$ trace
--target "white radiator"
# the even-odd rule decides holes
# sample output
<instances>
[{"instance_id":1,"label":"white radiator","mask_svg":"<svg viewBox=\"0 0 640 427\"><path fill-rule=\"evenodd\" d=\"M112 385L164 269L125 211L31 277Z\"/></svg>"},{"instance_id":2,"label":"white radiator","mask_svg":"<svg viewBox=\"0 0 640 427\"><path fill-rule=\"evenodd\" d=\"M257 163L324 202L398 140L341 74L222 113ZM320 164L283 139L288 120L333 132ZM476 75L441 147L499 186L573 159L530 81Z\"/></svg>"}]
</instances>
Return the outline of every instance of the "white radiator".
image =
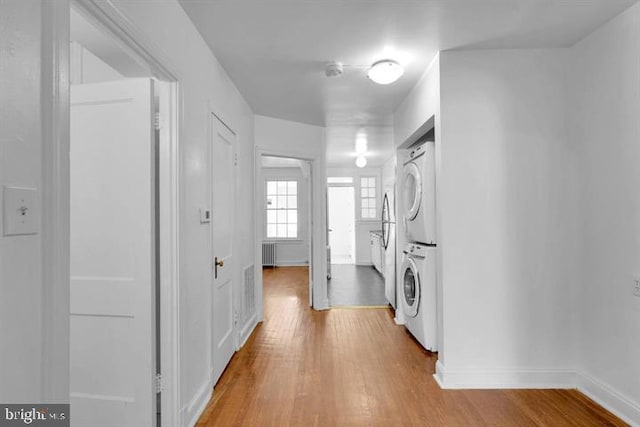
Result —
<instances>
[{"instance_id":1,"label":"white radiator","mask_svg":"<svg viewBox=\"0 0 640 427\"><path fill-rule=\"evenodd\" d=\"M262 247L262 263L263 267L266 266L276 267L276 243L267 242L263 242Z\"/></svg>"}]
</instances>

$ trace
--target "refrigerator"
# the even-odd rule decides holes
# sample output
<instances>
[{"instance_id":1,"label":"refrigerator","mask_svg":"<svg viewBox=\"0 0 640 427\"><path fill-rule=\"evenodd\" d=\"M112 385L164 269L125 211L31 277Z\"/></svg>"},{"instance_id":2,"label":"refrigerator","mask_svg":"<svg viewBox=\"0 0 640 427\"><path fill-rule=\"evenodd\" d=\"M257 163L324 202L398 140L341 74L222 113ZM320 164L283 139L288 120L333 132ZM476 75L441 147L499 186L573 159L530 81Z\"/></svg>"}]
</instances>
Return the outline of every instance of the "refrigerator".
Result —
<instances>
[{"instance_id":1,"label":"refrigerator","mask_svg":"<svg viewBox=\"0 0 640 427\"><path fill-rule=\"evenodd\" d=\"M394 309L396 308L396 253L395 249L396 241L395 234L396 230L395 223L395 185L391 185L384 188L384 194L382 206L381 224L382 234L382 242L384 250L384 258L385 296Z\"/></svg>"}]
</instances>

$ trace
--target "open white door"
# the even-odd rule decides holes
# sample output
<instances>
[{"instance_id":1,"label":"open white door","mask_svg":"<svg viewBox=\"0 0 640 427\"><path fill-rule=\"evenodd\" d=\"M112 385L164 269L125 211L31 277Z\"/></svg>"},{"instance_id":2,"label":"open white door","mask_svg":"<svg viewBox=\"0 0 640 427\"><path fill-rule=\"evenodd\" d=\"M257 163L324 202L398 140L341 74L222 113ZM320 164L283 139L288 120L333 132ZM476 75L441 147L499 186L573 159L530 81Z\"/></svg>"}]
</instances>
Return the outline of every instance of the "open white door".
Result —
<instances>
[{"instance_id":1,"label":"open white door","mask_svg":"<svg viewBox=\"0 0 640 427\"><path fill-rule=\"evenodd\" d=\"M155 275L154 208L153 82L147 78L113 82L71 86L71 193L71 283L70 350L72 426L82 427L89 426L135 427L156 425L154 287Z\"/></svg>"},{"instance_id":2,"label":"open white door","mask_svg":"<svg viewBox=\"0 0 640 427\"><path fill-rule=\"evenodd\" d=\"M211 115L211 149L212 159L211 163L212 171L212 252L213 256L212 281L213 292L212 339L212 381L215 385L235 351L234 330L233 276L233 251L232 244L234 223L233 219L235 179L234 162L235 134L222 122L215 115Z\"/></svg>"}]
</instances>

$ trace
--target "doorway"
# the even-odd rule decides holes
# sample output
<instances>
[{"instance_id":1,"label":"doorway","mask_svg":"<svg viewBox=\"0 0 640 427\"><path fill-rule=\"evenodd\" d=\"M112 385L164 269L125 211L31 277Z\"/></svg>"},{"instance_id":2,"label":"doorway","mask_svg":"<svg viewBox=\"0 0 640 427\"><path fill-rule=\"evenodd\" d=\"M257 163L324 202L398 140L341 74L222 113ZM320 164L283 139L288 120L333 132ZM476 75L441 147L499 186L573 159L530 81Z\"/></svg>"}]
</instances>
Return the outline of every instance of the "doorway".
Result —
<instances>
[{"instance_id":1,"label":"doorway","mask_svg":"<svg viewBox=\"0 0 640 427\"><path fill-rule=\"evenodd\" d=\"M144 51L148 61L152 56L114 21L106 18L110 6L98 9L90 3L74 3L70 9L70 281L70 399L73 409L72 425L93 425L97 418L110 425L129 426L147 425L151 426L174 425L176 411L174 381L176 373L174 344L178 341L172 325L177 315L173 308L177 249L173 246L176 228L176 157L175 78L143 59L137 52ZM167 382L160 382L164 373Z\"/></svg>"},{"instance_id":2,"label":"doorway","mask_svg":"<svg viewBox=\"0 0 640 427\"><path fill-rule=\"evenodd\" d=\"M328 186L328 206L329 244L332 264L355 264L355 192L353 186L342 186L340 187Z\"/></svg>"}]
</instances>

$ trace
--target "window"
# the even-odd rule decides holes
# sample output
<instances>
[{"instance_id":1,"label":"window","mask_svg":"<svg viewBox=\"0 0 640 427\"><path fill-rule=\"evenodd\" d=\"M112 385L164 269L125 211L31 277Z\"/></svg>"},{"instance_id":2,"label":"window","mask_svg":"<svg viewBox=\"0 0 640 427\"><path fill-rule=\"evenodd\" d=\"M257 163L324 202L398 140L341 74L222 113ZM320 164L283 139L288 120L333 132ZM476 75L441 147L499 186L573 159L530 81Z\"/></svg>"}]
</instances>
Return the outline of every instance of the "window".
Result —
<instances>
[{"instance_id":1,"label":"window","mask_svg":"<svg viewBox=\"0 0 640 427\"><path fill-rule=\"evenodd\" d=\"M361 193L361 219L376 219L376 181L375 177L361 177L360 185Z\"/></svg>"},{"instance_id":2,"label":"window","mask_svg":"<svg viewBox=\"0 0 640 427\"><path fill-rule=\"evenodd\" d=\"M294 239L298 238L298 220L297 197L297 181L267 181L266 186L267 187L266 196L267 238L280 239Z\"/></svg>"},{"instance_id":3,"label":"window","mask_svg":"<svg viewBox=\"0 0 640 427\"><path fill-rule=\"evenodd\" d=\"M328 177L327 179L327 183L330 184L352 184L353 182L353 177Z\"/></svg>"}]
</instances>

